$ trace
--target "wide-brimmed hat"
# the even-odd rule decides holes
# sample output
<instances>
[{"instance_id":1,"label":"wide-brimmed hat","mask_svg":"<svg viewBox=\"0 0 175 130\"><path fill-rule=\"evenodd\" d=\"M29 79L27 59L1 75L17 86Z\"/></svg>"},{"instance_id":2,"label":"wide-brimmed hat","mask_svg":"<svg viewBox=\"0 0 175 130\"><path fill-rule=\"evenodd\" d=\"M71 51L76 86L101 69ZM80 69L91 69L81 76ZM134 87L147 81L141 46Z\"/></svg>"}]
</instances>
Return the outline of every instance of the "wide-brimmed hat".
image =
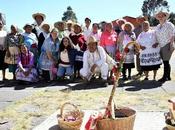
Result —
<instances>
[{"instance_id":1,"label":"wide-brimmed hat","mask_svg":"<svg viewBox=\"0 0 175 130\"><path fill-rule=\"evenodd\" d=\"M71 20L69 20L65 23L68 24L73 24L73 21Z\"/></svg>"},{"instance_id":2,"label":"wide-brimmed hat","mask_svg":"<svg viewBox=\"0 0 175 130\"><path fill-rule=\"evenodd\" d=\"M98 40L93 36L89 36L87 39L87 45L91 43L98 43Z\"/></svg>"},{"instance_id":3,"label":"wide-brimmed hat","mask_svg":"<svg viewBox=\"0 0 175 130\"><path fill-rule=\"evenodd\" d=\"M43 23L41 27L43 28L44 26L48 26L50 29L50 25L48 23L44 23L44 25Z\"/></svg>"},{"instance_id":4,"label":"wide-brimmed hat","mask_svg":"<svg viewBox=\"0 0 175 130\"><path fill-rule=\"evenodd\" d=\"M46 17L46 15L42 13L36 13L32 15L33 19L36 19L36 16L41 16L43 19L43 21Z\"/></svg>"},{"instance_id":5,"label":"wide-brimmed hat","mask_svg":"<svg viewBox=\"0 0 175 130\"><path fill-rule=\"evenodd\" d=\"M54 27L56 27L57 28L59 24L64 24L65 27L65 22L63 21L58 21L54 23Z\"/></svg>"},{"instance_id":6,"label":"wide-brimmed hat","mask_svg":"<svg viewBox=\"0 0 175 130\"><path fill-rule=\"evenodd\" d=\"M26 27L31 27L32 28L34 27L30 24L28 23L24 25L23 29L24 29L25 31Z\"/></svg>"},{"instance_id":7,"label":"wide-brimmed hat","mask_svg":"<svg viewBox=\"0 0 175 130\"><path fill-rule=\"evenodd\" d=\"M169 18L170 14L168 12L164 11L159 11L159 12L155 14L155 17L158 21L159 19L159 17L157 17L161 14L164 14L167 20Z\"/></svg>"}]
</instances>

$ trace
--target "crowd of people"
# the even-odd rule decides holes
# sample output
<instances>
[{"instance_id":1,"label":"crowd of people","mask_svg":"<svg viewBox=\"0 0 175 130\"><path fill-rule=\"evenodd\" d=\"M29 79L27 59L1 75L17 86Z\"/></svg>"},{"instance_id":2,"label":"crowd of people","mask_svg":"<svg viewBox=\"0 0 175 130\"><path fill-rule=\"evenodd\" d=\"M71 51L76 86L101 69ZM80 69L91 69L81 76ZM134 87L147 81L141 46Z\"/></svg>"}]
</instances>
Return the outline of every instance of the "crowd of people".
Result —
<instances>
[{"instance_id":1,"label":"crowd of people","mask_svg":"<svg viewBox=\"0 0 175 130\"><path fill-rule=\"evenodd\" d=\"M24 31L23 33L19 33L17 25L10 25L11 32L9 33L3 30L3 22L0 20L0 68L2 71L2 81L7 80L5 76L5 69L9 67L9 72L13 73L13 79L21 81L34 82L44 79L45 81L60 80L67 77L71 82L80 77L89 81L97 72L101 76L103 85L107 85L107 79L111 77L112 66L117 65L120 55L123 51L127 51L127 53L123 64L122 75L122 80L128 80L132 79L132 68L138 67L137 68L139 75L145 74L145 80L149 80L148 78L149 70L154 72L153 80L156 80L157 71L163 62L164 68L164 72L162 78L157 81L164 82L170 80L171 68L169 61L171 57L174 47L175 28L173 24L168 21L169 13L161 11L154 16L160 22L156 27L152 28L149 22L145 20L141 21L138 20L139 26L134 28L133 24L123 19L116 20L117 26L114 27L111 22L103 22L100 27L98 23L91 23L91 18L85 18L85 26L83 26L70 20L66 21L59 21L54 23L53 27L46 23L45 22L46 16L42 13L37 13L32 15L35 22L32 24L27 24L23 27ZM139 52L134 45L127 46L128 43L133 41L138 43L140 47Z\"/></svg>"}]
</instances>

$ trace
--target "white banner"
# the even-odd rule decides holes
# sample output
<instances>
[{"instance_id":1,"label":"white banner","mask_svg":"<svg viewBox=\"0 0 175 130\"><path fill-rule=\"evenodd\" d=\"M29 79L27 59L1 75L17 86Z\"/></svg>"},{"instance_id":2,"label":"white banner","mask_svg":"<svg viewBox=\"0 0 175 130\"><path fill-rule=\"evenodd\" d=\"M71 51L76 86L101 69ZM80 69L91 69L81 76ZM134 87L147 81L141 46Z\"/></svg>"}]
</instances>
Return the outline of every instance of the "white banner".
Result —
<instances>
[{"instance_id":1,"label":"white banner","mask_svg":"<svg viewBox=\"0 0 175 130\"><path fill-rule=\"evenodd\" d=\"M148 48L146 49L141 51L140 56L140 64L141 66L145 66L158 65L162 63L160 55L160 48Z\"/></svg>"}]
</instances>

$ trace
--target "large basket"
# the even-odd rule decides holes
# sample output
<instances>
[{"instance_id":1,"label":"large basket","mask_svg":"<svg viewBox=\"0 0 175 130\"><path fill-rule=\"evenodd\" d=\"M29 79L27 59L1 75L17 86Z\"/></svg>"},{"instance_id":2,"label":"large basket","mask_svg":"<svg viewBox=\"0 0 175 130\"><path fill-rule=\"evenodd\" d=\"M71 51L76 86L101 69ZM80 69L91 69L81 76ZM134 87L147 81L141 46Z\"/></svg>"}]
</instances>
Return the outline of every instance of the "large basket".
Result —
<instances>
[{"instance_id":1,"label":"large basket","mask_svg":"<svg viewBox=\"0 0 175 130\"><path fill-rule=\"evenodd\" d=\"M97 123L97 130L133 130L134 124L136 113L136 111L132 109L128 108L119 108L121 109L116 109L115 112L115 116L118 116L114 119L108 119L110 118L99 120Z\"/></svg>"},{"instance_id":2,"label":"large basket","mask_svg":"<svg viewBox=\"0 0 175 130\"><path fill-rule=\"evenodd\" d=\"M84 113L78 109L76 105L69 103L64 103L61 108L60 111L60 116L58 118L58 124L61 129L62 130L80 130L80 129L84 115ZM69 112L64 112L66 107L67 106L73 106L71 107L75 109L72 110L67 111ZM75 118L77 120L72 120L74 121L67 120L68 116L69 118L70 116Z\"/></svg>"}]
</instances>

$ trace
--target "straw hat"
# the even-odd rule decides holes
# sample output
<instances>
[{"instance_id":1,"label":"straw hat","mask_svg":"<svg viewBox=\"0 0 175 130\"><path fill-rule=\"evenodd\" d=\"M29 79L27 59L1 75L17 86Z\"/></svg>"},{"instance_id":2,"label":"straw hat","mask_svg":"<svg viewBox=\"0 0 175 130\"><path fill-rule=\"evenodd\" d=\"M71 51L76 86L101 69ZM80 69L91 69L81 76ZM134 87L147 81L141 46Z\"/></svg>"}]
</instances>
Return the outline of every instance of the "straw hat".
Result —
<instances>
[{"instance_id":1,"label":"straw hat","mask_svg":"<svg viewBox=\"0 0 175 130\"><path fill-rule=\"evenodd\" d=\"M159 16L160 14L164 14L166 19L168 19L170 15L168 12L164 11L159 11L159 12L155 14L155 18L158 20L159 20Z\"/></svg>"},{"instance_id":2,"label":"straw hat","mask_svg":"<svg viewBox=\"0 0 175 130\"><path fill-rule=\"evenodd\" d=\"M44 26L48 26L46 27L50 28L50 25L47 23L43 23L45 24L42 24L42 29Z\"/></svg>"},{"instance_id":3,"label":"straw hat","mask_svg":"<svg viewBox=\"0 0 175 130\"><path fill-rule=\"evenodd\" d=\"M72 20L69 20L65 23L68 24L73 24Z\"/></svg>"},{"instance_id":4,"label":"straw hat","mask_svg":"<svg viewBox=\"0 0 175 130\"><path fill-rule=\"evenodd\" d=\"M36 13L32 15L33 19L36 19L36 16L41 16L43 19L43 21L46 17L46 15L42 13Z\"/></svg>"},{"instance_id":5,"label":"straw hat","mask_svg":"<svg viewBox=\"0 0 175 130\"><path fill-rule=\"evenodd\" d=\"M98 40L93 36L89 36L87 39L87 45L91 43L98 43Z\"/></svg>"},{"instance_id":6,"label":"straw hat","mask_svg":"<svg viewBox=\"0 0 175 130\"><path fill-rule=\"evenodd\" d=\"M54 27L56 27L57 28L59 24L64 24L65 27L65 22L63 21L59 21L54 23Z\"/></svg>"}]
</instances>

